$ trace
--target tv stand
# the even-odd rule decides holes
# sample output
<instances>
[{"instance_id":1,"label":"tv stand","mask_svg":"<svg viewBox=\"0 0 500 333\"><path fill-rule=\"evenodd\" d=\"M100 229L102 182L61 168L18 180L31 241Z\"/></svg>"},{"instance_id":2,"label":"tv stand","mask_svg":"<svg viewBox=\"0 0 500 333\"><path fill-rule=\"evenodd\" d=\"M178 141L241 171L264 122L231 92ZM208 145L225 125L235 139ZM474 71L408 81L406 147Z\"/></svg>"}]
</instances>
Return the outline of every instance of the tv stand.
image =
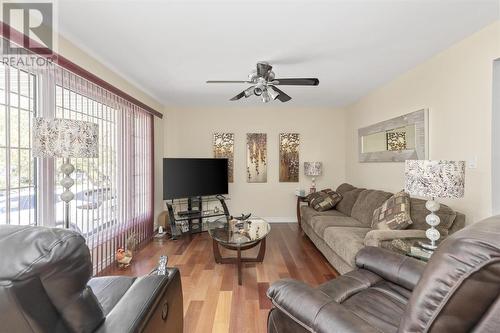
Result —
<instances>
[{"instance_id":1,"label":"tv stand","mask_svg":"<svg viewBox=\"0 0 500 333\"><path fill-rule=\"evenodd\" d=\"M180 217L189 216L198 214L200 213L196 210L197 211L193 210L190 210L192 211L186 210L188 211L181 211L177 213Z\"/></svg>"},{"instance_id":2,"label":"tv stand","mask_svg":"<svg viewBox=\"0 0 500 333\"><path fill-rule=\"evenodd\" d=\"M198 233L202 232L202 225L203 219L225 216L230 217L229 211L225 202L226 198L221 195L209 198L197 197L187 198L187 210L175 213L173 205L173 199L171 202L167 202L167 206L171 231L172 239L177 239L185 233L190 234ZM215 212L204 214L202 207L203 201L219 201L222 207L222 212ZM177 222L188 222L188 231L183 233L182 229L177 226Z\"/></svg>"}]
</instances>

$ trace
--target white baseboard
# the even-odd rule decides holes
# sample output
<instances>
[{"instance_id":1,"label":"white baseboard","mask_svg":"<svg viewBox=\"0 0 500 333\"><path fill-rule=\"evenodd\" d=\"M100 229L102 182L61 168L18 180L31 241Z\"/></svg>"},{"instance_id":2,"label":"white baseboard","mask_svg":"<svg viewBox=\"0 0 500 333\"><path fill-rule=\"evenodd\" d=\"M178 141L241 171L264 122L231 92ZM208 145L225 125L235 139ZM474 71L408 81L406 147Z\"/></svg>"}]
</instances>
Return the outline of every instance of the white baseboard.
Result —
<instances>
[{"instance_id":1,"label":"white baseboard","mask_svg":"<svg viewBox=\"0 0 500 333\"><path fill-rule=\"evenodd\" d=\"M270 223L297 223L297 218L295 217L263 217L263 219Z\"/></svg>"}]
</instances>

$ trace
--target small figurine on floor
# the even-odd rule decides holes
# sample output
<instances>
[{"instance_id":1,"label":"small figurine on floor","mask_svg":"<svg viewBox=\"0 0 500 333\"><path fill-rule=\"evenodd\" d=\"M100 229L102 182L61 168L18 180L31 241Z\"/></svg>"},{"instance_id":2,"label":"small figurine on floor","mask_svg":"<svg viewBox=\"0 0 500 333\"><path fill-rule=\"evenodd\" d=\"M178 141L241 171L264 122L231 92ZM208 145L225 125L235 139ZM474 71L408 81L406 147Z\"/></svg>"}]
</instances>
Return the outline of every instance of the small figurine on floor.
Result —
<instances>
[{"instance_id":1,"label":"small figurine on floor","mask_svg":"<svg viewBox=\"0 0 500 333\"><path fill-rule=\"evenodd\" d=\"M119 268L124 269L128 267L129 266L132 259L132 251L123 249L124 248L119 248L116 252L116 258L118 265Z\"/></svg>"},{"instance_id":2,"label":"small figurine on floor","mask_svg":"<svg viewBox=\"0 0 500 333\"><path fill-rule=\"evenodd\" d=\"M130 263L133 257L133 252L136 248L138 241L137 242L137 237L135 233L131 233L127 239L126 242L126 249L122 248L118 248L116 252L116 258L118 265L119 268L124 269L130 266Z\"/></svg>"}]
</instances>

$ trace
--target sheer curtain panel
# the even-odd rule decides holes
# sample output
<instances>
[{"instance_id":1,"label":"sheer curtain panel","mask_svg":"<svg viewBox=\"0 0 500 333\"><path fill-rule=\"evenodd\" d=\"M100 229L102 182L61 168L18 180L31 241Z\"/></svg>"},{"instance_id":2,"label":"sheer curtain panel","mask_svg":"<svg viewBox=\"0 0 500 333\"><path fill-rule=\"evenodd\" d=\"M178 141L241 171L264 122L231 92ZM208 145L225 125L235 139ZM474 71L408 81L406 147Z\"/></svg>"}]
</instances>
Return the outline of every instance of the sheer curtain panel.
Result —
<instances>
[{"instance_id":1,"label":"sheer curtain panel","mask_svg":"<svg viewBox=\"0 0 500 333\"><path fill-rule=\"evenodd\" d=\"M153 230L153 115L141 107L94 83L46 59L31 54L40 61L22 62L3 64L0 69L0 185L0 223L31 224L62 227L64 203L58 198L63 189L58 183L63 175L58 171L63 159L32 159L30 133L33 116L81 120L96 123L99 127L99 157L71 159L71 163L75 166L73 191L76 195L70 206L70 226L83 234L91 251L95 275L114 262L116 250L129 244L137 244L151 238ZM17 170L14 176L10 175L13 169Z\"/></svg>"}]
</instances>

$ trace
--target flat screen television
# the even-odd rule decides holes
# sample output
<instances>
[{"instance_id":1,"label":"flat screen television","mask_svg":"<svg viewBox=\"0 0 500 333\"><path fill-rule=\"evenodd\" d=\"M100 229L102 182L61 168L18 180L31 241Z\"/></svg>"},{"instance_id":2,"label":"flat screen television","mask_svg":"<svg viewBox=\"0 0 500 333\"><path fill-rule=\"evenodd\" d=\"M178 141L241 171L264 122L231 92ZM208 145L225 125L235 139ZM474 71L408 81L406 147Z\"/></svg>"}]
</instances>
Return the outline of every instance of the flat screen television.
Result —
<instances>
[{"instance_id":1,"label":"flat screen television","mask_svg":"<svg viewBox=\"0 0 500 333\"><path fill-rule=\"evenodd\" d=\"M199 196L222 195L228 193L228 159L202 158L163 158L163 200L187 198Z\"/></svg>"}]
</instances>

